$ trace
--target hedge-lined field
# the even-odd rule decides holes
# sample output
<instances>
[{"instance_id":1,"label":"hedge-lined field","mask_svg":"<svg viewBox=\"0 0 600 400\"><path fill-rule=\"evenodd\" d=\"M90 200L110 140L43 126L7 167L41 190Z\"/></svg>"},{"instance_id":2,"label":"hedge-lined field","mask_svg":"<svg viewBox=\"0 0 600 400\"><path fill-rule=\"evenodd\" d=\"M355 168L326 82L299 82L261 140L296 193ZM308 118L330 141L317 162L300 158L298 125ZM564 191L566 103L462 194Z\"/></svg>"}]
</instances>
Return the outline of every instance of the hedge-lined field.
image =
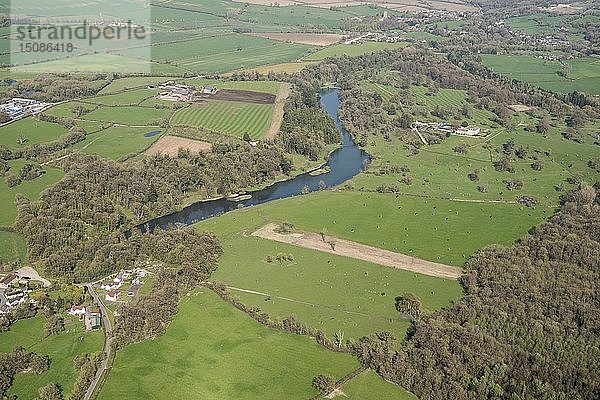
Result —
<instances>
[{"instance_id":1,"label":"hedge-lined field","mask_svg":"<svg viewBox=\"0 0 600 400\"><path fill-rule=\"evenodd\" d=\"M29 117L11 123L0 128L0 145L5 145L10 149L16 149L25 147L34 144L50 142L55 140L66 134L68 130L64 127L58 124L38 120L37 118ZM22 135L26 140L24 144L18 144L18 138Z\"/></svg>"},{"instance_id":2,"label":"hedge-lined field","mask_svg":"<svg viewBox=\"0 0 600 400\"><path fill-rule=\"evenodd\" d=\"M146 149L160 137L160 135L146 137L145 134L158 129L154 128L112 127L87 136L85 140L74 146L75 148L80 149L89 154L96 154L102 157L112 159L118 159L124 156L134 153L138 153Z\"/></svg>"},{"instance_id":3,"label":"hedge-lined field","mask_svg":"<svg viewBox=\"0 0 600 400\"><path fill-rule=\"evenodd\" d=\"M9 395L15 395L20 399L34 399L38 394L38 389L52 382L60 384L66 399L71 391L78 375L74 360L76 356L85 353L89 354L103 350L104 336L102 331L85 332L83 324L70 318L65 322L65 331L46 337L44 329L47 319L39 312L36 317L16 322L9 331L0 334L0 352L11 352L15 346L22 346L28 351L50 356L51 361L50 368L42 374L26 373L17 374L9 391Z\"/></svg>"},{"instance_id":4,"label":"hedge-lined field","mask_svg":"<svg viewBox=\"0 0 600 400\"><path fill-rule=\"evenodd\" d=\"M224 72L242 68L289 61L294 61L301 57L312 46L280 42L246 35L230 34L217 35L172 43L155 43L150 48L142 47L120 51L121 55L134 58L147 58L149 49L152 60L160 63L167 62L175 66L199 73Z\"/></svg>"},{"instance_id":5,"label":"hedge-lined field","mask_svg":"<svg viewBox=\"0 0 600 400\"><path fill-rule=\"evenodd\" d=\"M481 56L484 64L498 74L505 75L513 79L523 81L550 91L565 93L571 92L575 90L595 95L600 94L600 57L585 57L566 61L569 68L567 79L559 74L564 66L558 61L543 60L530 55L486 55Z\"/></svg>"},{"instance_id":6,"label":"hedge-lined field","mask_svg":"<svg viewBox=\"0 0 600 400\"><path fill-rule=\"evenodd\" d=\"M131 345L119 351L107 381L100 394L99 399L149 399L167 393L169 398L184 399L288 399L307 399L318 393L310 385L314 376L327 373L338 379L360 366L358 362L352 355L332 352L320 346L312 339L264 327L208 290L201 290L183 298L177 315L164 334L155 339Z\"/></svg>"},{"instance_id":7,"label":"hedge-lined field","mask_svg":"<svg viewBox=\"0 0 600 400\"><path fill-rule=\"evenodd\" d=\"M329 57L338 57L344 55L351 56L357 56L387 49L396 49L404 47L408 44L406 43L366 42L359 44L337 44L330 46L311 54L303 59L305 61L319 61Z\"/></svg>"}]
</instances>

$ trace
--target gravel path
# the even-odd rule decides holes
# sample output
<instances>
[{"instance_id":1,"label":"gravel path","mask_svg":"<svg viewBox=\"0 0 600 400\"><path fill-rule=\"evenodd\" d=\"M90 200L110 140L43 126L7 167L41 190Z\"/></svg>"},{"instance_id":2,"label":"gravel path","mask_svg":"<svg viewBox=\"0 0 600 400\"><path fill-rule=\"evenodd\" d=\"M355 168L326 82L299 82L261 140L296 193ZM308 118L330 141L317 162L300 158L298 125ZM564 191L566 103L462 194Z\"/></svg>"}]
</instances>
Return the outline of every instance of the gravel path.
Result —
<instances>
[{"instance_id":1,"label":"gravel path","mask_svg":"<svg viewBox=\"0 0 600 400\"><path fill-rule=\"evenodd\" d=\"M460 268L423 260L402 254L338 238L326 236L324 242L320 234L309 232L297 232L289 234L282 234L275 232L276 224L271 223L259 229L251 234L254 236L338 255L354 258L389 267L396 268L431 276L452 279L457 279L462 273L462 269ZM333 242L333 247L329 242Z\"/></svg>"}]
</instances>

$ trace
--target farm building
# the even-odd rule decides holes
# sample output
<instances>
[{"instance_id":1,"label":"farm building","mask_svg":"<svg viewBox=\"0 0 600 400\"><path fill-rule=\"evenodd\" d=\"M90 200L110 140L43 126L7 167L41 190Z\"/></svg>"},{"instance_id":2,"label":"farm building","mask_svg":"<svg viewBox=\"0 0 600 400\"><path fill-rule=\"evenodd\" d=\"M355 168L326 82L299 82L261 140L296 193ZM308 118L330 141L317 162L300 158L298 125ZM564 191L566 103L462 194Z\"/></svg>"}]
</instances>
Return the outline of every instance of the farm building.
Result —
<instances>
[{"instance_id":1,"label":"farm building","mask_svg":"<svg viewBox=\"0 0 600 400\"><path fill-rule=\"evenodd\" d=\"M5 289L18 282L18 278L16 274L12 273L10 273L2 278L0 281L0 287L1 289Z\"/></svg>"},{"instance_id":2,"label":"farm building","mask_svg":"<svg viewBox=\"0 0 600 400\"><path fill-rule=\"evenodd\" d=\"M462 127L458 128L455 133L456 135L465 136L480 136L481 131L480 127L471 125L472 126Z\"/></svg>"},{"instance_id":3,"label":"farm building","mask_svg":"<svg viewBox=\"0 0 600 400\"><path fill-rule=\"evenodd\" d=\"M218 89L216 87L208 85L206 85L201 89L201 93L204 94L212 94L216 93Z\"/></svg>"}]
</instances>

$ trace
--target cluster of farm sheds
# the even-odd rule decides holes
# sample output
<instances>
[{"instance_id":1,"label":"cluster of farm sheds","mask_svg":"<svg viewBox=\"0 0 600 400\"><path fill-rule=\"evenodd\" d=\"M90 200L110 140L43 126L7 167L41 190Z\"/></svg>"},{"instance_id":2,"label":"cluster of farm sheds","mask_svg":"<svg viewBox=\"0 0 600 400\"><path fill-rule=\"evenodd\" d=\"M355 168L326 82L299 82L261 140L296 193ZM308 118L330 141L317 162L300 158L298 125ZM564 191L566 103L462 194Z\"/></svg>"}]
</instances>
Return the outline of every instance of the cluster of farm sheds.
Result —
<instances>
[{"instance_id":1,"label":"cluster of farm sheds","mask_svg":"<svg viewBox=\"0 0 600 400\"><path fill-rule=\"evenodd\" d=\"M0 278L0 315L8 314L10 310L22 304L29 302L35 305L35 301L27 296L33 290L28 287L29 280L24 277L20 277L18 274L13 272L5 275Z\"/></svg>"},{"instance_id":2,"label":"cluster of farm sheds","mask_svg":"<svg viewBox=\"0 0 600 400\"><path fill-rule=\"evenodd\" d=\"M439 122L420 122L418 121L413 124L413 129L430 130L451 134L459 136L474 137L482 137L488 134L479 127L480 126L472 125L455 127L455 126L449 123L445 122L437 123Z\"/></svg>"},{"instance_id":3,"label":"cluster of farm sheds","mask_svg":"<svg viewBox=\"0 0 600 400\"><path fill-rule=\"evenodd\" d=\"M46 110L54 104L42 102L33 99L21 98L13 98L1 104L0 105L0 110L7 114L10 120L14 120L22 118L39 113Z\"/></svg>"},{"instance_id":4,"label":"cluster of farm sheds","mask_svg":"<svg viewBox=\"0 0 600 400\"><path fill-rule=\"evenodd\" d=\"M218 89L216 87L208 85L202 87L198 90L193 86L178 84L172 81L168 81L158 86L152 85L147 86L147 89L153 90L157 89L161 91L156 95L156 99L167 101L191 101L195 96L212 95L216 93Z\"/></svg>"}]
</instances>

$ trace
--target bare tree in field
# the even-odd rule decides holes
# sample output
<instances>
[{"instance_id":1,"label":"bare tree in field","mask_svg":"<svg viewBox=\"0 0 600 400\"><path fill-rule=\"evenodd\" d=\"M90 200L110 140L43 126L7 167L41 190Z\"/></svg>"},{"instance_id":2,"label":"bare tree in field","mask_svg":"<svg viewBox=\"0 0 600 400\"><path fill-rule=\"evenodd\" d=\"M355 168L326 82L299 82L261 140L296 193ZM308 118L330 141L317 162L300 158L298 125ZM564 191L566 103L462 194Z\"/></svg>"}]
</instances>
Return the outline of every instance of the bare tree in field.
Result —
<instances>
[{"instance_id":1,"label":"bare tree in field","mask_svg":"<svg viewBox=\"0 0 600 400\"><path fill-rule=\"evenodd\" d=\"M341 348L343 344L344 336L344 332L340 330L338 330L338 331L335 335L335 343L338 348Z\"/></svg>"},{"instance_id":2,"label":"bare tree in field","mask_svg":"<svg viewBox=\"0 0 600 400\"><path fill-rule=\"evenodd\" d=\"M321 237L323 242L325 242L325 236L327 232L327 228L323 227L319 233L320 233Z\"/></svg>"},{"instance_id":3,"label":"bare tree in field","mask_svg":"<svg viewBox=\"0 0 600 400\"><path fill-rule=\"evenodd\" d=\"M333 240L331 240L327 242L329 244L333 251L335 251L336 242Z\"/></svg>"}]
</instances>

